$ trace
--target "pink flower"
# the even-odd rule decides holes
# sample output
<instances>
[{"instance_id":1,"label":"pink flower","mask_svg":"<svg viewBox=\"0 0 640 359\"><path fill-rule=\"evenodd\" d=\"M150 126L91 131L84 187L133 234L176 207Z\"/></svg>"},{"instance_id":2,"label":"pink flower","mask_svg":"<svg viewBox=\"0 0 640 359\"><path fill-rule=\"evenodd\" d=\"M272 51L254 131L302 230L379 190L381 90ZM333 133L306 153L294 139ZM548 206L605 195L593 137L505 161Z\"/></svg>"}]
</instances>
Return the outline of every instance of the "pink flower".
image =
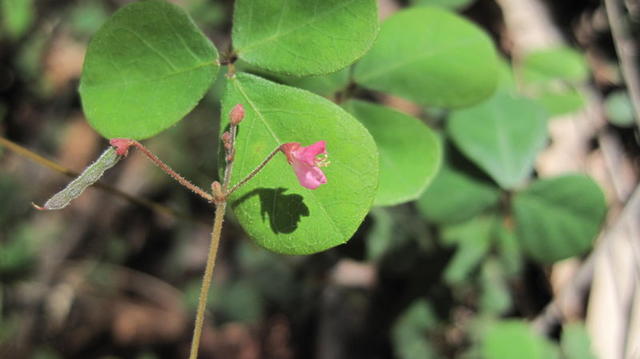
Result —
<instances>
[{"instance_id":1,"label":"pink flower","mask_svg":"<svg viewBox=\"0 0 640 359\"><path fill-rule=\"evenodd\" d=\"M288 163L292 166L299 181L302 186L309 189L316 189L322 184L328 183L326 177L320 168L329 164L325 141L319 141L311 145L305 147L296 142L282 144L280 150L286 155Z\"/></svg>"}]
</instances>

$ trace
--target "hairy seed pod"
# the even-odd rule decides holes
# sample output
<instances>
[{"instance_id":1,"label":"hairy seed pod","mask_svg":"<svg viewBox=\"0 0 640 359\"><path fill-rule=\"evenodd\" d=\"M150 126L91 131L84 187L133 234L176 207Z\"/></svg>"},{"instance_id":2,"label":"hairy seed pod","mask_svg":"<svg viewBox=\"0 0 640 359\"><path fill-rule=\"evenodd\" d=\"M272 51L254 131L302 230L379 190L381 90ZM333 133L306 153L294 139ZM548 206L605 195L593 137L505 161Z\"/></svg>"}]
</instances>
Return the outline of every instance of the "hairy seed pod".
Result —
<instances>
[{"instance_id":1,"label":"hairy seed pod","mask_svg":"<svg viewBox=\"0 0 640 359\"><path fill-rule=\"evenodd\" d=\"M46 202L43 207L35 207L44 210L56 210L64 208L74 199L81 195L84 190L99 180L107 170L115 165L122 157L117 154L115 148L110 146L107 150L105 150L99 158L82 172L78 177L71 182L61 191L57 193Z\"/></svg>"}]
</instances>

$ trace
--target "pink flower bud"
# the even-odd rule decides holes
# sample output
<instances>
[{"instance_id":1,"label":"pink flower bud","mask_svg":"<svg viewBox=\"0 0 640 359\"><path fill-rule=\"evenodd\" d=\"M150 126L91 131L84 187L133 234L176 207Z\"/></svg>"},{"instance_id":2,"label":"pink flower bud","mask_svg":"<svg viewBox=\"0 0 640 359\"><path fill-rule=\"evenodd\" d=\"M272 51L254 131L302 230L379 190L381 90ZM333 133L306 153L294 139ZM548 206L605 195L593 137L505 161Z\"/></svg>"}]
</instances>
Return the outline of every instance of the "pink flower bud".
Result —
<instances>
[{"instance_id":1,"label":"pink flower bud","mask_svg":"<svg viewBox=\"0 0 640 359\"><path fill-rule=\"evenodd\" d=\"M231 134L227 131L225 131L222 135L221 140L222 138L223 143L230 143L231 141Z\"/></svg>"},{"instance_id":2,"label":"pink flower bud","mask_svg":"<svg viewBox=\"0 0 640 359\"><path fill-rule=\"evenodd\" d=\"M322 184L328 183L326 177L320 168L329 164L325 141L319 141L311 145L305 147L296 142L282 144L280 150L286 155L288 163L292 166L299 181L302 186L309 189L316 189Z\"/></svg>"},{"instance_id":3,"label":"pink flower bud","mask_svg":"<svg viewBox=\"0 0 640 359\"><path fill-rule=\"evenodd\" d=\"M243 119L245 115L245 111L243 106L242 104L238 104L233 107L233 108L230 113L230 121L233 126L237 126Z\"/></svg>"}]
</instances>

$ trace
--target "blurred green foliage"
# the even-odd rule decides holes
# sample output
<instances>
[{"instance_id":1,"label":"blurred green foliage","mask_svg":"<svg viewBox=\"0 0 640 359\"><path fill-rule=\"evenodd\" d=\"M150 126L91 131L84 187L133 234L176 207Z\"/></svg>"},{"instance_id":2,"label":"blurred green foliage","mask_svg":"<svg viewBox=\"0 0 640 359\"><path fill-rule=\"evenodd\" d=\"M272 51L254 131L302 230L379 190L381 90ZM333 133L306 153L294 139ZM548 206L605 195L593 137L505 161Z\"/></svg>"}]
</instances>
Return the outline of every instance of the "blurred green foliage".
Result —
<instances>
[{"instance_id":1,"label":"blurred green foliage","mask_svg":"<svg viewBox=\"0 0 640 359\"><path fill-rule=\"evenodd\" d=\"M581 89L591 75L583 55L575 48L553 48L528 54L519 65L495 57L494 45L487 32L464 17L445 9L409 9L383 22L380 40L363 59L323 76L286 76L238 62L238 69L293 88L299 88L342 103L351 99L380 108L380 114L352 111L373 136L381 153L388 153L391 165L380 170L389 180L376 195L387 195L386 201L377 201L349 243L313 256L295 257L270 253L248 241L233 215L226 223L224 248L209 302L214 330L226 323L238 323L266 337L273 319L285 317L290 335L281 345L292 345L295 354L316 352L322 317L342 315L340 337L357 352L397 358L537 358L592 359L588 334L582 323L564 324L558 341L538 336L523 318L535 315L549 294L538 283L557 260L591 251L607 208L601 189L585 176L538 178L533 163L547 144L546 119L580 110L586 104ZM165 220L140 207L122 206L118 214L109 213L107 203L100 203L100 218L71 209L57 217L45 217L30 210L29 202L54 186L35 175L33 169L16 167L12 154L0 147L0 161L18 172L1 171L0 177L0 346L14 341L24 319L25 307L22 302L51 243L66 243L74 235L70 229L94 219L77 238L79 244L64 264L86 259L99 263L86 276L90 294L118 291L118 266L148 273L183 293L179 301L191 318L197 302L202 264L192 252L197 238L207 237L211 208L184 191L169 186L171 181L154 168L134 180L143 183L142 195L182 211L195 221ZM32 1L1 0L0 40L16 45L11 72L18 80L16 98L0 98L0 128L11 134L29 133L31 149L52 151L49 133L63 134L70 113L81 112L74 87L54 90L46 81L45 59L51 50L52 35L68 33L83 44L111 17L113 2L85 1L71 3L41 24ZM155 153L197 184L205 186L217 177L217 125L227 80L222 70L198 106L178 124L146 143ZM181 3L197 25L218 45L228 42L233 8L230 2L191 0ZM113 354L123 349L109 338L101 338L93 353L102 358L160 359L173 355L169 349L186 343L134 344L127 355ZM376 284L357 287L336 283L337 263L355 261L375 274ZM625 92L617 91L607 97L606 108L609 121L620 128L634 125L631 104ZM36 338L33 358L50 359L67 357L57 336ZM414 0L410 4L465 10L474 3L468 0ZM386 107L395 101L386 92L404 97L420 105L410 115L400 115ZM348 292L337 311L327 311L326 293L337 288ZM22 124L30 110L52 127L46 130ZM274 91L265 103L289 105L294 100ZM419 31L406 36L406 26L431 31L438 41L426 42ZM421 136L418 129L439 135L438 147ZM466 37L473 46L451 49L450 44ZM413 62L390 66L398 57L415 58ZM79 295L72 309L88 305ZM302 101L305 109L318 117L313 107ZM351 198L346 194L339 199L347 207ZM404 120L413 124L409 130L398 124ZM118 181L118 171L107 181ZM81 323L88 318L68 317ZM115 294L136 298L131 292ZM241 133L255 130L240 126ZM299 47L314 46L308 40ZM430 51L442 51L433 59Z\"/></svg>"}]
</instances>

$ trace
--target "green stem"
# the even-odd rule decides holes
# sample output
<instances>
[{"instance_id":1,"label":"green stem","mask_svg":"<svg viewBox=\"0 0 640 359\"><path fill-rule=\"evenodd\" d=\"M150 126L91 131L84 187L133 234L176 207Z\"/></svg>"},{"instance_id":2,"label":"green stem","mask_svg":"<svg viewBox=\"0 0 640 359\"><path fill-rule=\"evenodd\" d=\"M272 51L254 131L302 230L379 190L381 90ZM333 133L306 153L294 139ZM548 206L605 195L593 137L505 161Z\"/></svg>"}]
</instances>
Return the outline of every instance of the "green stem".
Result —
<instances>
[{"instance_id":1,"label":"green stem","mask_svg":"<svg viewBox=\"0 0 640 359\"><path fill-rule=\"evenodd\" d=\"M199 298L193 338L192 340L189 359L196 359L197 357L203 326L208 295L211 283L217 255L226 205L226 200L217 204L215 214L210 246L205 271L203 277Z\"/></svg>"}]
</instances>

